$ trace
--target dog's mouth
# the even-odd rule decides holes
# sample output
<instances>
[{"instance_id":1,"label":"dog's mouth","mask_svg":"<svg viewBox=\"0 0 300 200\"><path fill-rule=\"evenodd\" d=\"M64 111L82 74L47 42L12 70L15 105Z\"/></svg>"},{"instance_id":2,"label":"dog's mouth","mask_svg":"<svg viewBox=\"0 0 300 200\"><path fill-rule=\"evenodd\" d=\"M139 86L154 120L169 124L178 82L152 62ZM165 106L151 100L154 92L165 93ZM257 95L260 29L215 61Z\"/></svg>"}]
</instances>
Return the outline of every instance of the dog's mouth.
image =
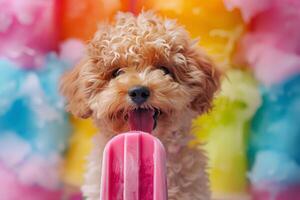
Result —
<instances>
[{"instance_id":1,"label":"dog's mouth","mask_svg":"<svg viewBox=\"0 0 300 200\"><path fill-rule=\"evenodd\" d=\"M134 130L146 132L151 133L156 127L158 118L161 113L159 109L150 109L139 108L129 111L128 116L127 116L130 129L130 130Z\"/></svg>"}]
</instances>

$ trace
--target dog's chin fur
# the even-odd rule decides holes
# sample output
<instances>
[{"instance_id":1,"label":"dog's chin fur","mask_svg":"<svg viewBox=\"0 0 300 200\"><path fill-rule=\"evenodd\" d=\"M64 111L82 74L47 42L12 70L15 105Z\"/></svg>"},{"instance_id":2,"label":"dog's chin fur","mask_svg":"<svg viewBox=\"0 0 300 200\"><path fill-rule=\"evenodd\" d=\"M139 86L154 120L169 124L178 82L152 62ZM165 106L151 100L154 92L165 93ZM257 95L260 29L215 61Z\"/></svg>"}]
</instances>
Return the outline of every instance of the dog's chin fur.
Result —
<instances>
[{"instance_id":1,"label":"dog's chin fur","mask_svg":"<svg viewBox=\"0 0 300 200\"><path fill-rule=\"evenodd\" d=\"M190 37L184 29L171 20L163 19L150 12L145 12L136 17L130 14L121 13L117 15L114 25L102 25L88 45L87 55L77 66L63 76L60 89L67 100L67 109L76 116L83 118L91 117L102 132L95 137L94 150L89 158L89 162L85 176L85 183L82 188L84 196L89 200L100 199L100 182L102 154L105 145L112 136L129 130L127 115L131 110L139 108L131 101L128 95L128 90L137 85L147 86L150 91L150 97L140 108L160 110L160 114L157 119L157 125L152 134L158 137L165 146L167 153L168 200L206 200L210 199L209 185L206 170L206 158L201 146L192 147L188 144L193 138L191 134L191 122L194 117L209 110L214 94L218 90L220 82L220 75L211 62ZM115 75L116 70L122 68L119 74ZM166 67L170 73L165 72Z\"/></svg>"}]
</instances>

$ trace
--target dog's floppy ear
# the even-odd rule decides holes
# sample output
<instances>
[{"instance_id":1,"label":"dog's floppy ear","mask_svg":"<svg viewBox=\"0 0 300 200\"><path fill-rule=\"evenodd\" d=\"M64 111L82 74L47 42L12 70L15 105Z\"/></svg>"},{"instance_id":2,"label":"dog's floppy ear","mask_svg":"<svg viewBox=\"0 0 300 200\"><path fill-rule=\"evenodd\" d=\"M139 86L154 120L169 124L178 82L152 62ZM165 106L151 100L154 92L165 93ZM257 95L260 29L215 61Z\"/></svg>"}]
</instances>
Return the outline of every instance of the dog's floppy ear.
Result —
<instances>
[{"instance_id":1,"label":"dog's floppy ear","mask_svg":"<svg viewBox=\"0 0 300 200\"><path fill-rule=\"evenodd\" d=\"M80 62L80 63L70 70L63 75L60 81L60 90L62 94L66 97L67 103L67 107L66 105L67 110L77 117L83 118L87 118L91 116L92 112L87 103L87 99L85 93L84 94L85 86L84 79L83 79L81 74L82 70L86 63L86 62L83 58Z\"/></svg>"},{"instance_id":2,"label":"dog's floppy ear","mask_svg":"<svg viewBox=\"0 0 300 200\"><path fill-rule=\"evenodd\" d=\"M210 60L200 48L195 45L191 45L191 46L187 53L187 59L190 70L191 70L189 74L191 78L190 83L190 87L193 88L194 98L191 103L191 108L200 114L207 112L211 108L212 102L215 92L219 89L220 85L220 78L221 74L219 70L215 67L214 63Z\"/></svg>"}]
</instances>

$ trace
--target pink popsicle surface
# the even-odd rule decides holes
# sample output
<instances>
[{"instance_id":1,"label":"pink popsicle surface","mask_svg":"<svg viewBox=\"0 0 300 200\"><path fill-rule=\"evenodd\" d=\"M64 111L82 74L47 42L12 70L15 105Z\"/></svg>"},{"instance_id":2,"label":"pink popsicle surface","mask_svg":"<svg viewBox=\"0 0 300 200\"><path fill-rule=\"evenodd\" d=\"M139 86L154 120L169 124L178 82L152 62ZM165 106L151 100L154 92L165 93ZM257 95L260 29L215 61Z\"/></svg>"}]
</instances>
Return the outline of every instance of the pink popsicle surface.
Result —
<instances>
[{"instance_id":1,"label":"pink popsicle surface","mask_svg":"<svg viewBox=\"0 0 300 200\"><path fill-rule=\"evenodd\" d=\"M102 166L101 191L100 200L167 200L166 168L166 159L164 147L158 139L151 135L140 131L132 131L130 132L121 134L115 137L108 142L104 150Z\"/></svg>"}]
</instances>

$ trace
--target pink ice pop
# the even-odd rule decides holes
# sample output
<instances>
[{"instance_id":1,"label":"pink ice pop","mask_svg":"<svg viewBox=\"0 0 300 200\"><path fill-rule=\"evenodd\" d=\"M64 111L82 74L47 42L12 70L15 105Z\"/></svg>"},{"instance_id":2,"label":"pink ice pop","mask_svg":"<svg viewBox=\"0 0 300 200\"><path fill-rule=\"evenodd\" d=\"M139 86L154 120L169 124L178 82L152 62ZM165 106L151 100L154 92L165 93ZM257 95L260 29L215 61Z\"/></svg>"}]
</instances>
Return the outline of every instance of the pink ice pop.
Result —
<instances>
[{"instance_id":1,"label":"pink ice pop","mask_svg":"<svg viewBox=\"0 0 300 200\"><path fill-rule=\"evenodd\" d=\"M102 165L102 170L101 189L100 200L167 200L167 194L165 152L164 147L158 139L151 135L140 131L133 131L116 136L108 142L104 150L104 153Z\"/></svg>"}]
</instances>

